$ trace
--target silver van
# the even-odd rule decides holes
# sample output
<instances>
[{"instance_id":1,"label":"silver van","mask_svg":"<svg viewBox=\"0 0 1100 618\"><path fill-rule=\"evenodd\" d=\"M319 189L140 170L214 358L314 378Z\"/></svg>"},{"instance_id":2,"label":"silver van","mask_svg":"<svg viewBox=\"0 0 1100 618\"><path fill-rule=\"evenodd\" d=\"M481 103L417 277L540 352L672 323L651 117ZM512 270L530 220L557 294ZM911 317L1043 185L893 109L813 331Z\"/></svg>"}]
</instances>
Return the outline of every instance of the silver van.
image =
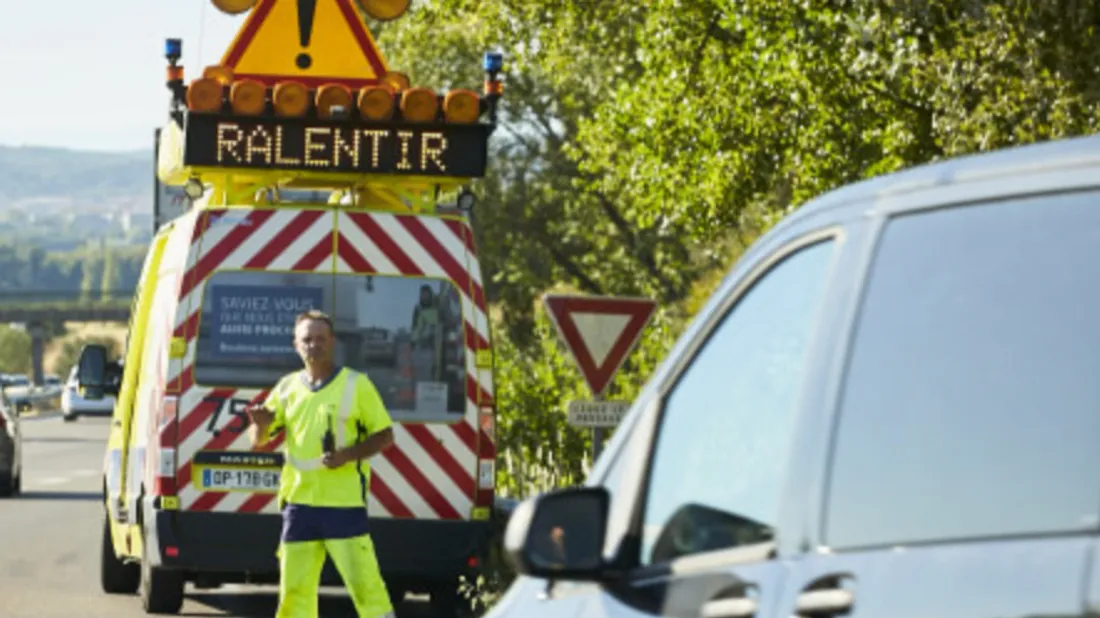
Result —
<instances>
[{"instance_id":1,"label":"silver van","mask_svg":"<svg viewBox=\"0 0 1100 618\"><path fill-rule=\"evenodd\" d=\"M1100 135L950 160L840 188L799 208L760 239L738 263L644 389L583 487L549 493L521 503L510 520L504 544L520 575L489 618L639 618L657 616L724 618L883 618L1053 616L1083 618L1100 609L1100 320Z\"/></svg>"}]
</instances>

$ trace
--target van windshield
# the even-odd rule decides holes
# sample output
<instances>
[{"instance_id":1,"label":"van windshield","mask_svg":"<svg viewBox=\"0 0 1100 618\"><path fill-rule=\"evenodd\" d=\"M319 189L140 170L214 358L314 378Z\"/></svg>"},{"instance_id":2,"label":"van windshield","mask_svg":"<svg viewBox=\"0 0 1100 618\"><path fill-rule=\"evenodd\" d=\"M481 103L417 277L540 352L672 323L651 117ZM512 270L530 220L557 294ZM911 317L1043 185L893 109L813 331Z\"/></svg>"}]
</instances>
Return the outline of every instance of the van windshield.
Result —
<instances>
[{"instance_id":1,"label":"van windshield","mask_svg":"<svg viewBox=\"0 0 1100 618\"><path fill-rule=\"evenodd\" d=\"M466 408L466 353L460 292L449 280L370 275L274 272L221 271L207 279L197 341L195 382L208 386L270 388L285 374L303 367L293 345L294 320L301 311L319 308L334 319L337 341L335 353L337 363L366 373L377 387L391 415L396 419L447 420L463 414Z\"/></svg>"}]
</instances>

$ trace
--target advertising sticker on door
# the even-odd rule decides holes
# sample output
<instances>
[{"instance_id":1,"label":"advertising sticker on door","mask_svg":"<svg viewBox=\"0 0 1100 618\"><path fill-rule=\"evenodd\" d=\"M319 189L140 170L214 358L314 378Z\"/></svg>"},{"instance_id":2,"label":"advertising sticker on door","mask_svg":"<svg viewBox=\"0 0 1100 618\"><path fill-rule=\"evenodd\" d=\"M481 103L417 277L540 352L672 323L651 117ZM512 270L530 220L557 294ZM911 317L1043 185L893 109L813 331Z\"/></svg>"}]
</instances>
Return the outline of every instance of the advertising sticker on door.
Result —
<instances>
[{"instance_id":1,"label":"advertising sticker on door","mask_svg":"<svg viewBox=\"0 0 1100 618\"><path fill-rule=\"evenodd\" d=\"M214 351L221 361L279 357L296 358L293 342L294 324L298 313L322 306L323 289L316 287L296 287L217 285L211 288L214 322L211 334Z\"/></svg>"}]
</instances>

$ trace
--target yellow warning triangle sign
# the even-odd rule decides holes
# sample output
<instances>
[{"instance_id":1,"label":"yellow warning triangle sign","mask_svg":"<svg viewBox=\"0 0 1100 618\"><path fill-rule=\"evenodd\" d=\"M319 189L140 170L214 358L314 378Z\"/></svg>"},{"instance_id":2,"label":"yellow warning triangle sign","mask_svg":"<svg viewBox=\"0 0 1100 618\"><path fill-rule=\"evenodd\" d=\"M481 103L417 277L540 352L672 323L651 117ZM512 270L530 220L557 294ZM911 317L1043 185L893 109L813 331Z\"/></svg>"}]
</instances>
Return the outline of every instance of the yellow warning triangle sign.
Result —
<instances>
[{"instance_id":1,"label":"yellow warning triangle sign","mask_svg":"<svg viewBox=\"0 0 1100 618\"><path fill-rule=\"evenodd\" d=\"M388 70L373 38L350 0L258 0L222 60L222 65L232 70L235 78L256 80L271 86L280 81L293 80L314 88L326 83L338 83L354 88L381 82Z\"/></svg>"}]
</instances>

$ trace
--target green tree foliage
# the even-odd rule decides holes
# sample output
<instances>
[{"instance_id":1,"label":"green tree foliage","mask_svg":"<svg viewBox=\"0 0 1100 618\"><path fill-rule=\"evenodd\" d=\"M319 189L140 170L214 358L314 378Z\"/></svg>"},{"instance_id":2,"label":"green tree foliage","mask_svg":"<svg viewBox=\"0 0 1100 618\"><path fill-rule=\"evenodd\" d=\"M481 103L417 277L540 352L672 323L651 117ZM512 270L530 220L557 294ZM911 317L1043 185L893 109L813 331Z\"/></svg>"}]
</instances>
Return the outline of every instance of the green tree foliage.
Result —
<instances>
[{"instance_id":1,"label":"green tree foliage","mask_svg":"<svg viewBox=\"0 0 1100 618\"><path fill-rule=\"evenodd\" d=\"M80 288L80 298L81 302L87 302L96 298L102 271L102 261L85 260L81 266L82 278Z\"/></svg>"},{"instance_id":2,"label":"green tree foliage","mask_svg":"<svg viewBox=\"0 0 1100 618\"><path fill-rule=\"evenodd\" d=\"M31 368L31 339L28 333L21 329L14 328L4 325L0 325L0 372L7 373L20 373L29 375Z\"/></svg>"},{"instance_id":3,"label":"green tree foliage","mask_svg":"<svg viewBox=\"0 0 1100 618\"><path fill-rule=\"evenodd\" d=\"M869 2L683 2L655 1L639 34L639 53L650 60L636 78L619 84L614 95L581 130L576 151L602 187L615 187L630 194L631 215L641 220L665 216L689 226L695 239L707 243L761 207L764 213L779 213L839 184L939 158L1059 136L1087 133L1096 130L1097 46L1095 36L1100 10L1094 3L1072 2L873 1Z\"/></svg>"},{"instance_id":4,"label":"green tree foliage","mask_svg":"<svg viewBox=\"0 0 1100 618\"><path fill-rule=\"evenodd\" d=\"M28 244L0 244L0 296L5 303L66 302L79 297L86 301L111 300L104 295L125 296L136 287L146 250L145 246L104 247L96 245L69 252L48 252L39 247Z\"/></svg>"},{"instance_id":5,"label":"green tree foliage","mask_svg":"<svg viewBox=\"0 0 1100 618\"><path fill-rule=\"evenodd\" d=\"M115 253L111 250L107 248L103 263L103 270L100 296L101 300L112 300L114 295L119 288L120 278L120 274L116 262Z\"/></svg>"}]
</instances>

